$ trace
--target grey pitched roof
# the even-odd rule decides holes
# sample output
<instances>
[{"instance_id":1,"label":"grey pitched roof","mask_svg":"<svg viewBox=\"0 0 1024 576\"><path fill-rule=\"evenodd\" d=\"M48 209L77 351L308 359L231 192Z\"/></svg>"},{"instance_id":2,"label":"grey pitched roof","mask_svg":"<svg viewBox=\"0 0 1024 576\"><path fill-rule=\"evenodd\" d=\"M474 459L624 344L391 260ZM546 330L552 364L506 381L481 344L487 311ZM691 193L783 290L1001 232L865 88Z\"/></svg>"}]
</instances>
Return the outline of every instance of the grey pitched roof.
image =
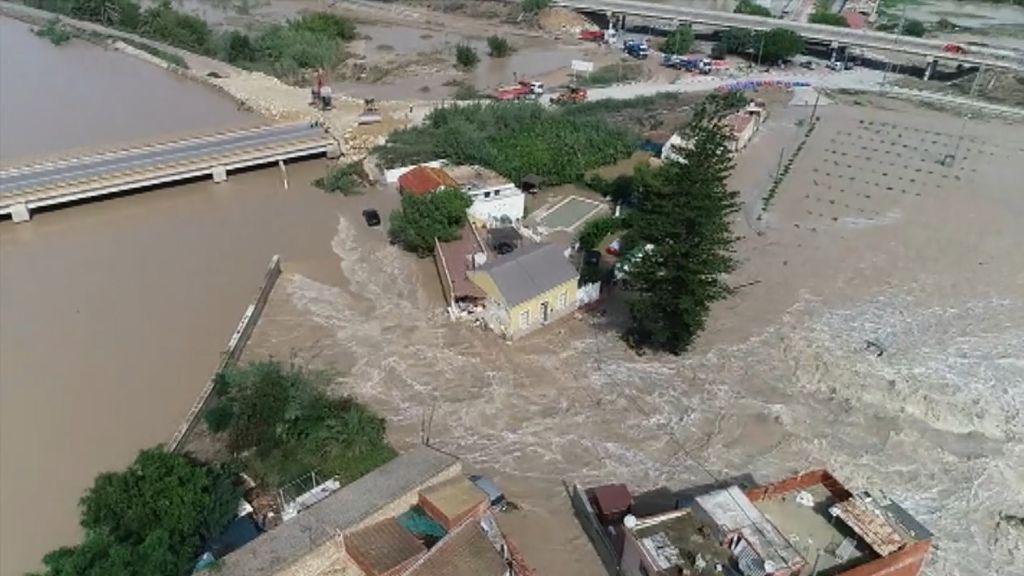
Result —
<instances>
[{"instance_id":1,"label":"grey pitched roof","mask_svg":"<svg viewBox=\"0 0 1024 576\"><path fill-rule=\"evenodd\" d=\"M515 306L570 280L578 277L578 272L564 255L564 248L551 244L539 243L524 246L514 252L497 258L477 268L480 271L488 272L505 300L505 304L510 307Z\"/></svg>"},{"instance_id":2,"label":"grey pitched roof","mask_svg":"<svg viewBox=\"0 0 1024 576\"><path fill-rule=\"evenodd\" d=\"M248 576L273 574L315 550L332 538L358 524L385 506L422 485L441 472L458 463L456 458L425 446L418 446L346 486L277 528L266 533L222 559L219 573L223 576Z\"/></svg>"}]
</instances>

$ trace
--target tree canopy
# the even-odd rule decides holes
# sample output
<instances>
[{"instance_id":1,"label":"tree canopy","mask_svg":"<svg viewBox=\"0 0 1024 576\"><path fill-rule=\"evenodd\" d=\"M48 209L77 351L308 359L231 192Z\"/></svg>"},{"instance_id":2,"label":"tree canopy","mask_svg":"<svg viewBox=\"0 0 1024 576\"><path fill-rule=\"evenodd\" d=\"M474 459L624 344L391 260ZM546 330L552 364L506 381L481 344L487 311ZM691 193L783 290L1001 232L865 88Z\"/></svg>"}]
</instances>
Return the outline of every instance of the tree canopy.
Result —
<instances>
[{"instance_id":1,"label":"tree canopy","mask_svg":"<svg viewBox=\"0 0 1024 576\"><path fill-rule=\"evenodd\" d=\"M758 48L761 52L761 62L775 62L787 59L802 52L804 48L804 42L801 36L797 33L790 30L778 28L775 28L763 33L763 44L761 44L761 39L757 37Z\"/></svg>"},{"instance_id":2,"label":"tree canopy","mask_svg":"<svg viewBox=\"0 0 1024 576\"><path fill-rule=\"evenodd\" d=\"M767 8L756 3L752 0L740 0L734 9L734 12L744 14L766 17L771 17L772 15L771 11Z\"/></svg>"},{"instance_id":3,"label":"tree canopy","mask_svg":"<svg viewBox=\"0 0 1024 576\"><path fill-rule=\"evenodd\" d=\"M467 69L473 69L479 62L480 58L476 50L468 44L464 43L458 43L455 48L455 55L456 63L460 68Z\"/></svg>"},{"instance_id":4,"label":"tree canopy","mask_svg":"<svg viewBox=\"0 0 1024 576\"><path fill-rule=\"evenodd\" d=\"M766 32L755 32L750 30L738 29L729 30L723 33L719 43L726 52L734 54L746 54L757 60L759 53L761 62L774 62L790 58L804 50L804 39L797 33L786 29L774 28Z\"/></svg>"},{"instance_id":5,"label":"tree canopy","mask_svg":"<svg viewBox=\"0 0 1024 576\"><path fill-rule=\"evenodd\" d=\"M44 556L42 576L108 576L114 574L158 576L178 576L189 574L205 539L219 535L235 515L242 489L234 482L235 474L228 468L200 464L182 455L165 452L162 448L152 448L141 452L125 471L100 474L81 501L81 524L85 532L83 541L79 546L61 548Z\"/></svg>"},{"instance_id":6,"label":"tree canopy","mask_svg":"<svg viewBox=\"0 0 1024 576\"><path fill-rule=\"evenodd\" d=\"M810 15L808 21L812 23L840 27L850 27L845 17L839 14L829 11L816 11Z\"/></svg>"},{"instance_id":7,"label":"tree canopy","mask_svg":"<svg viewBox=\"0 0 1024 576\"><path fill-rule=\"evenodd\" d=\"M445 188L423 196L403 195L400 207L391 214L389 233L390 237L405 249L424 257L433 254L435 246L435 239L443 242L455 240L460 237L460 230L467 220L466 211L471 206L471 200L466 194L456 188Z\"/></svg>"},{"instance_id":8,"label":"tree canopy","mask_svg":"<svg viewBox=\"0 0 1024 576\"><path fill-rule=\"evenodd\" d=\"M614 126L588 106L550 110L536 103L491 103L434 109L422 125L392 133L385 145L376 150L385 166L392 167L425 162L444 158L455 164L474 164L489 168L517 183L527 174L541 175L548 184L563 184L581 179L587 170L612 163L627 157L634 151L638 136L627 129Z\"/></svg>"},{"instance_id":9,"label":"tree canopy","mask_svg":"<svg viewBox=\"0 0 1024 576\"><path fill-rule=\"evenodd\" d=\"M632 177L637 206L627 217L626 248L642 253L631 267L627 283L628 299L632 322L626 336L633 345L658 349L677 354L685 350L704 327L711 303L727 296L731 292L723 277L734 269L733 246L735 239L731 231L729 217L738 210L737 193L728 189L726 182L733 165L727 135L719 120L725 105L723 100L711 97L696 113L687 135L691 143L684 162L668 162L659 168L639 167Z\"/></svg>"},{"instance_id":10,"label":"tree canopy","mask_svg":"<svg viewBox=\"0 0 1024 576\"><path fill-rule=\"evenodd\" d=\"M925 24L919 20L911 19L905 22L903 26L902 33L905 35L916 37L923 37L927 31Z\"/></svg>"},{"instance_id":11,"label":"tree canopy","mask_svg":"<svg viewBox=\"0 0 1024 576\"><path fill-rule=\"evenodd\" d=\"M662 46L662 51L667 54L686 54L691 48L694 38L693 32L691 26L680 26L666 36Z\"/></svg>"}]
</instances>

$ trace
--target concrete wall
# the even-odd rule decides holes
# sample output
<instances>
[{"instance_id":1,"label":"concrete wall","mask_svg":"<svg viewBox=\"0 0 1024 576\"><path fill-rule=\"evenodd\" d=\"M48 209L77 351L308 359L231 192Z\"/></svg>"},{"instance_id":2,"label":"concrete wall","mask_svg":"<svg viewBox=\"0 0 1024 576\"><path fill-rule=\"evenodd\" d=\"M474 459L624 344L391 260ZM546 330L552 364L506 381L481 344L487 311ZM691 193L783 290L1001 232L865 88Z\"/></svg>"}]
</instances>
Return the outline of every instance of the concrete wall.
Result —
<instances>
[{"instance_id":1,"label":"concrete wall","mask_svg":"<svg viewBox=\"0 0 1024 576\"><path fill-rule=\"evenodd\" d=\"M276 572L274 576L363 576L362 572L345 550L342 534L340 531L336 536L303 557L294 561L284 568ZM454 477L462 473L461 463L457 461L450 466L364 519L349 529L354 531L402 513L418 502L419 491L425 488Z\"/></svg>"},{"instance_id":2,"label":"concrete wall","mask_svg":"<svg viewBox=\"0 0 1024 576\"><path fill-rule=\"evenodd\" d=\"M220 362L183 421L165 448L171 452L176 452L183 446L194 428L198 418L210 400L216 375L226 369L236 364L260 318L269 297L281 273L280 257L276 254L271 260L263 280L252 303L246 309L221 358Z\"/></svg>"},{"instance_id":3,"label":"concrete wall","mask_svg":"<svg viewBox=\"0 0 1024 576\"><path fill-rule=\"evenodd\" d=\"M619 568L618 560L611 542L604 528L599 522L583 490L576 484L569 486L563 480L563 487L565 488L578 521L594 547L604 566L610 576L618 576L623 573Z\"/></svg>"}]
</instances>

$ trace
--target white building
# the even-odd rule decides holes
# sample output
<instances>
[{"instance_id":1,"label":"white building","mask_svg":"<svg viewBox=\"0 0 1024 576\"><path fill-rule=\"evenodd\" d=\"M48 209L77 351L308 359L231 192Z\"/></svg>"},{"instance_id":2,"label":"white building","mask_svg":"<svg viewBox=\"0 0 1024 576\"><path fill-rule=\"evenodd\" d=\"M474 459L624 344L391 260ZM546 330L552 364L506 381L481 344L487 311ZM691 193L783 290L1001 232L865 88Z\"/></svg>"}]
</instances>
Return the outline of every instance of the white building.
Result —
<instances>
[{"instance_id":1,"label":"white building","mask_svg":"<svg viewBox=\"0 0 1024 576\"><path fill-rule=\"evenodd\" d=\"M525 194L513 183L491 170L477 166L445 166L445 171L459 184L461 189L471 197L473 203L468 211L471 217L484 223L489 227L500 224L509 224L519 222L525 215Z\"/></svg>"}]
</instances>

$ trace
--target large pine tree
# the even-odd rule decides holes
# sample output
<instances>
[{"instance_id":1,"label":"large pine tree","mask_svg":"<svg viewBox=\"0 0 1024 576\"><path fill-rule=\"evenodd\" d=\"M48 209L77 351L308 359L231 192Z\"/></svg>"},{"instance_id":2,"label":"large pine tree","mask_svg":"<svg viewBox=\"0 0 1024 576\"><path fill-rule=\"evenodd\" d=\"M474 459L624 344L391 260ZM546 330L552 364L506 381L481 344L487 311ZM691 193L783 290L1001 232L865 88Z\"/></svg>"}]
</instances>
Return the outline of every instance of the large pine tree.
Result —
<instances>
[{"instance_id":1,"label":"large pine tree","mask_svg":"<svg viewBox=\"0 0 1024 576\"><path fill-rule=\"evenodd\" d=\"M639 201L637 209L631 214L627 244L645 251L632 267L629 278L629 297L632 325L626 337L635 345L663 350L677 354L685 350L704 327L711 303L727 296L731 292L724 276L734 269L733 246L735 239L730 226L730 216L740 209L736 192L728 189L727 180L733 165L728 139L720 121L724 108L722 100L711 98L697 112L688 130L689 148L685 151L685 163L669 162L660 169L639 171L634 178L634 191Z\"/></svg>"}]
</instances>

